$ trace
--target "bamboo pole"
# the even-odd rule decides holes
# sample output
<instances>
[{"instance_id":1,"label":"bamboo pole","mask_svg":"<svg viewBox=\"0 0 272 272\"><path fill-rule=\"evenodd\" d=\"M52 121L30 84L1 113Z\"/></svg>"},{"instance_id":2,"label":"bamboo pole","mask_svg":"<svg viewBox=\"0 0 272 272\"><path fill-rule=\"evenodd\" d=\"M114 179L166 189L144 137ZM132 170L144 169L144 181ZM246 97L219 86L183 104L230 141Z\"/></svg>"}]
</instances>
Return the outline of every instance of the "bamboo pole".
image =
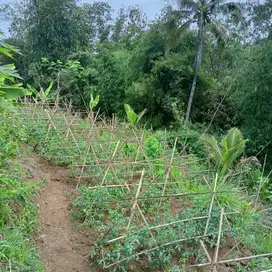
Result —
<instances>
[{"instance_id":1,"label":"bamboo pole","mask_svg":"<svg viewBox=\"0 0 272 272\"><path fill-rule=\"evenodd\" d=\"M156 239L155 239L153 234L150 230L150 227L140 207L138 201L137 203L137 207L143 220L145 224L149 230L149 232L154 241L155 245L157 245ZM127 183L125 183L128 191L131 192L131 191Z\"/></svg>"},{"instance_id":2,"label":"bamboo pole","mask_svg":"<svg viewBox=\"0 0 272 272\"><path fill-rule=\"evenodd\" d=\"M221 210L219 226L217 241L217 244L216 244L214 256L212 264L213 264L213 271L216 272L217 270L218 256L220 244L221 239L222 227L223 222L224 208L221 209Z\"/></svg>"},{"instance_id":3,"label":"bamboo pole","mask_svg":"<svg viewBox=\"0 0 272 272\"><path fill-rule=\"evenodd\" d=\"M208 217L206 225L204 234L206 234L208 230L209 225L212 211L213 206L216 192L218 178L218 174L216 173L215 181L214 182L214 186L212 194L212 197L209 209Z\"/></svg>"},{"instance_id":4,"label":"bamboo pole","mask_svg":"<svg viewBox=\"0 0 272 272\"><path fill-rule=\"evenodd\" d=\"M120 143L120 141L118 141L118 143L116 145L115 149L111 158L111 160L108 165L106 169L105 174L102 180L101 185L101 187L104 183L107 176L109 170L112 164L112 162L115 156L118 149L118 147Z\"/></svg>"},{"instance_id":5,"label":"bamboo pole","mask_svg":"<svg viewBox=\"0 0 272 272\"><path fill-rule=\"evenodd\" d=\"M205 245L203 241L200 241L201 246L207 258L209 263L211 264L212 262L212 260L208 251L207 250Z\"/></svg>"},{"instance_id":6,"label":"bamboo pole","mask_svg":"<svg viewBox=\"0 0 272 272\"><path fill-rule=\"evenodd\" d=\"M143 169L142 173L139 183L135 197L135 199L131 210L131 214L128 225L127 226L127 230L129 229L134 216L136 207L138 202L138 197L139 197L142 185L144 173L145 172Z\"/></svg>"},{"instance_id":7,"label":"bamboo pole","mask_svg":"<svg viewBox=\"0 0 272 272\"><path fill-rule=\"evenodd\" d=\"M177 137L176 136L174 146L172 152L171 158L168 165L167 166L166 171L167 169L166 178L165 176L165 181L162 194L163 196L165 193L168 181L169 178L171 173L173 160L176 148L177 141ZM162 201L161 201L159 205L159 207L161 207Z\"/></svg>"},{"instance_id":8,"label":"bamboo pole","mask_svg":"<svg viewBox=\"0 0 272 272\"><path fill-rule=\"evenodd\" d=\"M234 262L238 262L250 260L257 258L271 257L272 255L272 253L264 253L266 254L253 255L245 257L235 258L226 260L218 261L217 264L228 264ZM202 264L197 264L188 266L185 268L188 268L199 267L197 268L210 266L212 265L209 263L200 263Z\"/></svg>"}]
</instances>

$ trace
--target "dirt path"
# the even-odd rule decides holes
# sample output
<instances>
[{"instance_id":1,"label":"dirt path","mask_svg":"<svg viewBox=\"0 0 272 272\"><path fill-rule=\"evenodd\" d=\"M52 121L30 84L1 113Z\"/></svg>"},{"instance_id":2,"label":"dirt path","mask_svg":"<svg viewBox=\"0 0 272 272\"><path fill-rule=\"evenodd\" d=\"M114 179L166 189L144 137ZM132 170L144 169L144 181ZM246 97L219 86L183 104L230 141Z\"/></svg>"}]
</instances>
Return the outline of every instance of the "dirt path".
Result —
<instances>
[{"instance_id":1,"label":"dirt path","mask_svg":"<svg viewBox=\"0 0 272 272\"><path fill-rule=\"evenodd\" d=\"M88 253L90 249L90 244L91 238L87 234L73 226L69 217L69 201L75 194L75 182L70 180L67 169L63 167L52 165L35 153L29 153L25 158L20 161L28 174L28 179L34 181L47 180L38 195L39 215L39 226L40 232L37 239L38 246L40 250L43 261L47 269L51 272L91 272L88 260Z\"/></svg>"}]
</instances>

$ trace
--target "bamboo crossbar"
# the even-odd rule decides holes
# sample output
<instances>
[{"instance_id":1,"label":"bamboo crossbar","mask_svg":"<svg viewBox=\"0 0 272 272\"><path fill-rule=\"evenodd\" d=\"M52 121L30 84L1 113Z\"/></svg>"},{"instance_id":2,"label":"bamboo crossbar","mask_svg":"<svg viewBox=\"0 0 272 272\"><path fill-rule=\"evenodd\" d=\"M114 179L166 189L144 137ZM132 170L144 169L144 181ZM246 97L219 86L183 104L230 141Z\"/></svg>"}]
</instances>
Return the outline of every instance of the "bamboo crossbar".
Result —
<instances>
[{"instance_id":1,"label":"bamboo crossbar","mask_svg":"<svg viewBox=\"0 0 272 272\"><path fill-rule=\"evenodd\" d=\"M196 220L203 220L208 218L208 216L199 216L197 217L189 218L172 222L168 223L166 223L150 227L149 230L153 230L155 229L167 227L173 225L179 224L184 222L188 222ZM119 240L123 239L128 236L128 235L127 235L123 235L116 238L110 240L104 243L106 243L107 244L115 242ZM237 214L241 212L230 212L228 213L224 213L224 215L228 215ZM137 232L132 232L134 233L130 233L129 235L134 234L139 233Z\"/></svg>"},{"instance_id":2,"label":"bamboo crossbar","mask_svg":"<svg viewBox=\"0 0 272 272\"><path fill-rule=\"evenodd\" d=\"M235 262L239 262L253 259L257 258L272 257L272 253L266 253L264 254L253 255L251 256L243 257L231 259L219 261L218 260L217 264L225 264ZM201 267L205 267L213 265L210 263L201 263L203 264L197 264L188 266L185 268Z\"/></svg>"},{"instance_id":3,"label":"bamboo crossbar","mask_svg":"<svg viewBox=\"0 0 272 272\"><path fill-rule=\"evenodd\" d=\"M194 195L203 195L210 194L210 192L203 192L201 193L192 192L188 193L175 194L169 195L161 195L146 197L138 197L138 200L145 201L152 199L153 199L170 198L180 197ZM131 198L118 198L119 201L130 201L134 199L133 197ZM218 191L217 194L220 194L228 192L229 193L236 193L238 192L224 191ZM103 201L106 203L112 203L117 202L113 200L111 201ZM100 186L101 187L97 187L97 189L102 187ZM96 203L95 201L94 203Z\"/></svg>"}]
</instances>

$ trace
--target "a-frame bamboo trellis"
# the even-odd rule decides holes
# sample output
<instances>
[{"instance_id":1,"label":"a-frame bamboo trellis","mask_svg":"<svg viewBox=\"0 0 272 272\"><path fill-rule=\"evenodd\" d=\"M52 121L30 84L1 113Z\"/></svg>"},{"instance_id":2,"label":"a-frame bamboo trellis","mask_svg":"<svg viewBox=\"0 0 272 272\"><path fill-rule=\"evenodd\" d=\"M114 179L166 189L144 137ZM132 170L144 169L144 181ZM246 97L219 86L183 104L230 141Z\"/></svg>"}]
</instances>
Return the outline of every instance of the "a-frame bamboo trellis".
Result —
<instances>
[{"instance_id":1,"label":"a-frame bamboo trellis","mask_svg":"<svg viewBox=\"0 0 272 272\"><path fill-rule=\"evenodd\" d=\"M99 195L100 190L108 191L117 190L121 192L118 198L104 200L111 203L116 207L118 213L124 213L127 221L116 237L109 235L109 231L103 235L104 246L101 247L101 254L105 269L112 267L155 251L159 249L193 241L197 242L207 262L188 264L186 269L193 272L196 267L209 267L216 272L219 265L265 257L271 257L272 253L263 254L241 257L239 241L233 238L233 245L223 258L219 256L222 235L230 231L231 227L229 216L234 216L242 212L221 207L218 196L225 192L220 189L217 175L213 181L207 181L204 170L198 171L189 170L191 164L195 163L195 159L186 154L180 153L177 149L177 138L173 140L172 148L167 144L166 133L163 142L156 156L152 157L152 147L148 146L148 141L153 137L150 131L131 129L125 122L119 122L115 117L108 121L100 115L87 112L73 112L71 105L56 103L27 103L22 110L22 116L26 123L43 130L40 145L46 150L44 155L51 159L60 159L70 164L72 174L77 180L78 187L81 183L88 184L88 190L94 190L95 194ZM129 237L141 231L142 229L146 230L150 239L149 248L139 249L135 248L135 252L129 256L120 257L115 261L107 262L104 258L104 249L115 243L121 243ZM188 218L180 216L178 220L174 215L172 219L164 217L165 203L172 205L178 200L180 205L174 214L182 215L185 209L181 204L189 197L194 197L200 195L210 197L210 203L205 214L196 214ZM158 240L159 230L167 228L178 229L178 226L193 222L201 222L204 227L190 236L168 241ZM203 176L201 182L205 185L206 191L196 192L189 190L184 190L188 177L192 173L198 177ZM213 211L215 206L221 210L218 218L218 229L211 234L209 227L214 216ZM144 210L145 202L158 203L157 207L153 212L161 217L161 221L153 214L149 214ZM216 245L212 251L206 247L205 239L212 235L217 236ZM227 259L229 252L233 254L233 258ZM109 230L113 227L109 221ZM95 198L92 205L96 205Z\"/></svg>"}]
</instances>

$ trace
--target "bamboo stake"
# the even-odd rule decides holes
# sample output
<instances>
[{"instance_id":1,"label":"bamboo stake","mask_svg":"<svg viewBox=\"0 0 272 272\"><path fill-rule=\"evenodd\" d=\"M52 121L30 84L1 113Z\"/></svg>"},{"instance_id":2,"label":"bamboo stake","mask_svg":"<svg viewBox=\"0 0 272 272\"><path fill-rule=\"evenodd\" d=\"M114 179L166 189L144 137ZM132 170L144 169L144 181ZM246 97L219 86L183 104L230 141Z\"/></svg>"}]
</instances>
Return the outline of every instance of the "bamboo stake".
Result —
<instances>
[{"instance_id":1,"label":"bamboo stake","mask_svg":"<svg viewBox=\"0 0 272 272\"><path fill-rule=\"evenodd\" d=\"M128 225L127 226L127 230L128 230L130 226L134 216L137 203L138 203L138 197L139 197L142 185L144 173L145 172L144 169L143 169L141 177L139 183L135 197L135 199L132 207L131 214Z\"/></svg>"},{"instance_id":2,"label":"bamboo stake","mask_svg":"<svg viewBox=\"0 0 272 272\"><path fill-rule=\"evenodd\" d=\"M173 160L176 148L177 141L177 137L176 136L174 146L172 152L171 158L169 163L166 169L167 171L165 179L165 181L162 194L163 195L165 194L167 183L171 173ZM161 201L159 205L159 207L161 207L162 201Z\"/></svg>"},{"instance_id":3,"label":"bamboo stake","mask_svg":"<svg viewBox=\"0 0 272 272\"><path fill-rule=\"evenodd\" d=\"M221 238L222 226L223 222L224 208L221 209L221 210L219 226L217 242L216 246L215 251L213 262L212 265L213 263L213 270L214 272L217 271L217 267L218 257L219 250Z\"/></svg>"},{"instance_id":4,"label":"bamboo stake","mask_svg":"<svg viewBox=\"0 0 272 272\"><path fill-rule=\"evenodd\" d=\"M207 233L210 221L212 210L215 197L217 185L218 178L218 174L216 172L216 175L214 183L214 187L213 189L211 202L210 204L208 217L206 225L204 234L206 235Z\"/></svg>"},{"instance_id":5,"label":"bamboo stake","mask_svg":"<svg viewBox=\"0 0 272 272\"><path fill-rule=\"evenodd\" d=\"M224 216L224 217L230 229L231 229L231 225L225 213ZM239 243L237 243L236 239L234 236L235 246L239 252ZM212 190L211 186L210 185L206 179L205 178L204 176L204 180L209 188ZM217 204L221 209L222 207L222 206L216 198L215 196L215 199L217 203ZM218 195L220 192L217 192ZM235 193L234 191L233 193Z\"/></svg>"},{"instance_id":6,"label":"bamboo stake","mask_svg":"<svg viewBox=\"0 0 272 272\"><path fill-rule=\"evenodd\" d=\"M137 202L137 207L143 220L145 224L149 230L149 232L155 243L155 245L157 245L156 238L155 240L154 236L150 230L150 227L140 207L138 203ZM127 183L125 183L128 191L131 192L131 191Z\"/></svg>"},{"instance_id":7,"label":"bamboo stake","mask_svg":"<svg viewBox=\"0 0 272 272\"><path fill-rule=\"evenodd\" d=\"M212 262L212 260L208 251L207 250L205 245L203 241L200 241L201 246L207 258L209 263L211 264Z\"/></svg>"},{"instance_id":8,"label":"bamboo stake","mask_svg":"<svg viewBox=\"0 0 272 272\"><path fill-rule=\"evenodd\" d=\"M55 113L54 111L52 116L50 116L48 111L46 110L44 111L47 113L49 121L47 133L45 139L46 141L47 139L49 134L50 128L51 130L51 125L53 126L55 130L57 135L58 135L60 139L62 139L59 133L58 132L58 131L53 121L53 117L55 116L56 112Z\"/></svg>"},{"instance_id":9,"label":"bamboo stake","mask_svg":"<svg viewBox=\"0 0 272 272\"><path fill-rule=\"evenodd\" d=\"M71 136L73 140L73 141L75 144L78 150L79 154L81 154L81 151L77 141L76 140L71 129L70 130L70 125L71 123L69 124L66 118L65 119L65 115L62 116L64 117L66 124L67 122L68 127L66 137L66 141L67 139L69 134L69 130L71 135ZM73 118L72 120L71 122L73 122Z\"/></svg>"},{"instance_id":10,"label":"bamboo stake","mask_svg":"<svg viewBox=\"0 0 272 272\"><path fill-rule=\"evenodd\" d=\"M267 158L267 154L266 153L263 166L262 173L259 186L256 197L255 203L255 207L257 207L257 205L261 189L263 185L263 176L265 168Z\"/></svg>"},{"instance_id":11,"label":"bamboo stake","mask_svg":"<svg viewBox=\"0 0 272 272\"><path fill-rule=\"evenodd\" d=\"M194 220L206 219L208 217L206 216L201 216L203 217L198 217L187 219L177 221L168 223L162 224L155 226L149 227L149 230L153 230L159 228L167 227L168 226L175 225L180 223L189 221ZM123 235L118 237L107 241L106 244L112 243L120 240L125 238L126 236L127 238L127 235ZM139 232L137 232L132 233L135 234Z\"/></svg>"},{"instance_id":12,"label":"bamboo stake","mask_svg":"<svg viewBox=\"0 0 272 272\"><path fill-rule=\"evenodd\" d=\"M118 141L118 143L116 145L115 149L111 158L111 160L108 165L106 169L105 174L102 180L101 185L101 186L103 185L106 178L109 170L111 166L113 160L116 154L118 147L120 143L120 141Z\"/></svg>"}]
</instances>

